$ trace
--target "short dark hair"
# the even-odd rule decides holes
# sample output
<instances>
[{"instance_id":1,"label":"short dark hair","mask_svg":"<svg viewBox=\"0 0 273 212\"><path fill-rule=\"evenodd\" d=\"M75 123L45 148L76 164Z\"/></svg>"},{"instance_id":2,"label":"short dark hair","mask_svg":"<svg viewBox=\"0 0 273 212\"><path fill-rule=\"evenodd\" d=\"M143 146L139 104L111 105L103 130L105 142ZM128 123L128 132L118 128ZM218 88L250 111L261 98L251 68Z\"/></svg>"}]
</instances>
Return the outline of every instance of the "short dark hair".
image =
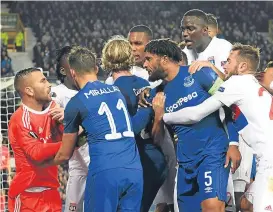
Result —
<instances>
[{"instance_id":1,"label":"short dark hair","mask_svg":"<svg viewBox=\"0 0 273 212\"><path fill-rule=\"evenodd\" d=\"M65 76L60 72L61 68L61 63L62 57L69 54L72 48L71 46L64 46L63 48L56 50L56 63L57 61L56 68L56 73L58 80L60 80L62 84L64 81Z\"/></svg>"},{"instance_id":2,"label":"short dark hair","mask_svg":"<svg viewBox=\"0 0 273 212\"><path fill-rule=\"evenodd\" d=\"M218 28L218 24L216 16L210 13L207 13L208 25L215 27L217 30Z\"/></svg>"},{"instance_id":3,"label":"short dark hair","mask_svg":"<svg viewBox=\"0 0 273 212\"><path fill-rule=\"evenodd\" d=\"M129 33L134 32L142 32L146 33L149 38L152 39L153 39L153 33L152 31L148 26L144 25L137 25L133 27L132 27L129 32Z\"/></svg>"},{"instance_id":4,"label":"short dark hair","mask_svg":"<svg viewBox=\"0 0 273 212\"><path fill-rule=\"evenodd\" d=\"M272 61L268 62L268 64L266 66L266 68L273 68L273 61Z\"/></svg>"},{"instance_id":5,"label":"short dark hair","mask_svg":"<svg viewBox=\"0 0 273 212\"><path fill-rule=\"evenodd\" d=\"M68 60L70 67L80 74L83 73L89 73L95 70L96 70L96 55L92 51L87 48L79 46L75 46L73 47L72 47L71 51L68 55Z\"/></svg>"},{"instance_id":6,"label":"short dark hair","mask_svg":"<svg viewBox=\"0 0 273 212\"><path fill-rule=\"evenodd\" d=\"M169 39L157 39L150 41L145 47L145 52L149 52L149 53L158 55L159 56L166 56L175 62L179 62L183 59L182 58L181 50L175 42Z\"/></svg>"},{"instance_id":7,"label":"short dark hair","mask_svg":"<svg viewBox=\"0 0 273 212\"><path fill-rule=\"evenodd\" d=\"M188 11L184 14L183 18L186 16L192 16L197 17L203 20L206 25L208 25L208 18L206 14L206 13L201 10L197 9L193 9Z\"/></svg>"},{"instance_id":8,"label":"short dark hair","mask_svg":"<svg viewBox=\"0 0 273 212\"><path fill-rule=\"evenodd\" d=\"M21 96L22 96L21 89L22 82L26 77L27 76L32 73L38 71L43 72L42 68L34 67L30 67L32 68L28 68L18 71L15 76L14 81L14 87L17 93Z\"/></svg>"}]
</instances>

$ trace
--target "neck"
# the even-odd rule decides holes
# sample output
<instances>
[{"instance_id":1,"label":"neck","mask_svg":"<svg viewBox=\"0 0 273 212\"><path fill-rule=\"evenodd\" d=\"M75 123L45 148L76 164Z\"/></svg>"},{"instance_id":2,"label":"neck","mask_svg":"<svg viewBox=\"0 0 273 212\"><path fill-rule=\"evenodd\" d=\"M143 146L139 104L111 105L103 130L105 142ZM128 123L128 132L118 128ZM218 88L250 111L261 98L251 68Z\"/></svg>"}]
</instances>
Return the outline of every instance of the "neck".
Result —
<instances>
[{"instance_id":1,"label":"neck","mask_svg":"<svg viewBox=\"0 0 273 212\"><path fill-rule=\"evenodd\" d=\"M45 107L46 108L50 102L46 103L42 103L35 100L31 98L22 98L22 103L31 109L37 111L43 111Z\"/></svg>"},{"instance_id":2,"label":"neck","mask_svg":"<svg viewBox=\"0 0 273 212\"><path fill-rule=\"evenodd\" d=\"M197 48L196 47L196 52L199 53L203 52L207 47L210 43L212 39L212 37L211 39L208 35L207 37L204 37L203 40L202 44Z\"/></svg>"},{"instance_id":3,"label":"neck","mask_svg":"<svg viewBox=\"0 0 273 212\"><path fill-rule=\"evenodd\" d=\"M166 71L168 74L166 78L164 79L167 81L171 81L176 77L179 72L180 66L177 64L175 63L171 63L173 64L170 64L166 70Z\"/></svg>"},{"instance_id":4,"label":"neck","mask_svg":"<svg viewBox=\"0 0 273 212\"><path fill-rule=\"evenodd\" d=\"M93 82L98 80L97 75L92 73L90 74L85 74L82 76L78 76L78 80L77 81L80 88L81 89L89 82Z\"/></svg>"},{"instance_id":5,"label":"neck","mask_svg":"<svg viewBox=\"0 0 273 212\"><path fill-rule=\"evenodd\" d=\"M249 70L239 73L239 75L249 75L247 74L254 75L255 73L255 71Z\"/></svg>"},{"instance_id":6,"label":"neck","mask_svg":"<svg viewBox=\"0 0 273 212\"><path fill-rule=\"evenodd\" d=\"M131 71L126 70L122 70L118 72L113 72L112 75L114 81L120 77L123 76L131 76L133 75L129 72Z\"/></svg>"},{"instance_id":7,"label":"neck","mask_svg":"<svg viewBox=\"0 0 273 212\"><path fill-rule=\"evenodd\" d=\"M74 88L72 84L71 86L71 84L68 80L66 76L64 79L63 85L64 84L68 89L75 90L75 86Z\"/></svg>"}]
</instances>

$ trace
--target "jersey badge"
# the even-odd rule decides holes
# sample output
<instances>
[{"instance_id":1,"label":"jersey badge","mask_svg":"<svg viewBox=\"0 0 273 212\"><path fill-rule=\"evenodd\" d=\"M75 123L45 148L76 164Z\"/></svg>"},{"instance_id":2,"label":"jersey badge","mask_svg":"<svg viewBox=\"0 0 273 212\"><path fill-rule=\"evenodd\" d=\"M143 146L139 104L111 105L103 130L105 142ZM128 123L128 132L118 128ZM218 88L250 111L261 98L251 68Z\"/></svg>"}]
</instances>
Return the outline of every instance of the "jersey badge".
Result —
<instances>
[{"instance_id":1,"label":"jersey badge","mask_svg":"<svg viewBox=\"0 0 273 212\"><path fill-rule=\"evenodd\" d=\"M31 131L30 133L29 131L29 135L34 138L37 139L38 139L38 138L37 134Z\"/></svg>"},{"instance_id":2,"label":"jersey badge","mask_svg":"<svg viewBox=\"0 0 273 212\"><path fill-rule=\"evenodd\" d=\"M219 87L218 91L220 92L224 92L225 88L223 87Z\"/></svg>"},{"instance_id":3,"label":"jersey badge","mask_svg":"<svg viewBox=\"0 0 273 212\"><path fill-rule=\"evenodd\" d=\"M194 78L193 80L192 75L185 77L184 80L184 85L185 87L189 87L193 85L194 81Z\"/></svg>"},{"instance_id":4,"label":"jersey badge","mask_svg":"<svg viewBox=\"0 0 273 212\"><path fill-rule=\"evenodd\" d=\"M70 203L69 207L69 211L76 211L77 208L76 205L77 207L76 203Z\"/></svg>"}]
</instances>

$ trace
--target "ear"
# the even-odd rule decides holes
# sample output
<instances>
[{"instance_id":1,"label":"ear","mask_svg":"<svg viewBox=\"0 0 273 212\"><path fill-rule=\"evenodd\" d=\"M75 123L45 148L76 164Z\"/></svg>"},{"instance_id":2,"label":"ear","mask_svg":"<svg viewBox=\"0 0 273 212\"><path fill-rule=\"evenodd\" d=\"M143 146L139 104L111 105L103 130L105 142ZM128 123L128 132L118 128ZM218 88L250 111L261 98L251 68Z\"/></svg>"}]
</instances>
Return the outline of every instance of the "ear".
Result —
<instances>
[{"instance_id":1,"label":"ear","mask_svg":"<svg viewBox=\"0 0 273 212\"><path fill-rule=\"evenodd\" d=\"M76 75L75 70L74 69L70 69L70 73L73 79L74 77L75 79Z\"/></svg>"},{"instance_id":2,"label":"ear","mask_svg":"<svg viewBox=\"0 0 273 212\"><path fill-rule=\"evenodd\" d=\"M25 87L24 92L25 90L25 93L29 96L34 96L34 91L32 87Z\"/></svg>"},{"instance_id":3,"label":"ear","mask_svg":"<svg viewBox=\"0 0 273 212\"><path fill-rule=\"evenodd\" d=\"M168 63L169 59L165 54L163 57L161 57L162 64L165 65Z\"/></svg>"},{"instance_id":4,"label":"ear","mask_svg":"<svg viewBox=\"0 0 273 212\"><path fill-rule=\"evenodd\" d=\"M247 69L248 69L248 65L247 62L240 62L238 68L239 66L239 70L243 71Z\"/></svg>"},{"instance_id":5,"label":"ear","mask_svg":"<svg viewBox=\"0 0 273 212\"><path fill-rule=\"evenodd\" d=\"M203 32L204 34L208 34L208 25L205 25L203 28Z\"/></svg>"},{"instance_id":6,"label":"ear","mask_svg":"<svg viewBox=\"0 0 273 212\"><path fill-rule=\"evenodd\" d=\"M99 70L98 66L95 66L95 72L97 76Z\"/></svg>"},{"instance_id":7,"label":"ear","mask_svg":"<svg viewBox=\"0 0 273 212\"><path fill-rule=\"evenodd\" d=\"M62 66L60 69L60 73L64 76L66 76L65 70Z\"/></svg>"}]
</instances>

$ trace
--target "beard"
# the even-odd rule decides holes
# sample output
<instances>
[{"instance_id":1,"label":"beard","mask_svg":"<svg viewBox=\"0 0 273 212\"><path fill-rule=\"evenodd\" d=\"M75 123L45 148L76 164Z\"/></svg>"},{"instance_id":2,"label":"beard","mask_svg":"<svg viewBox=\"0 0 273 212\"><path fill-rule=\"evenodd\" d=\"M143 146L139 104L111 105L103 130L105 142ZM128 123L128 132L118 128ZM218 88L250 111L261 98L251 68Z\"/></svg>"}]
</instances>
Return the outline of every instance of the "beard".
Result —
<instances>
[{"instance_id":1,"label":"beard","mask_svg":"<svg viewBox=\"0 0 273 212\"><path fill-rule=\"evenodd\" d=\"M234 75L238 75L239 73L238 74L238 69L239 65L237 65L234 69L227 74L225 76L225 80L229 79L230 77Z\"/></svg>"},{"instance_id":2,"label":"beard","mask_svg":"<svg viewBox=\"0 0 273 212\"><path fill-rule=\"evenodd\" d=\"M163 80L167 77L167 73L165 72L164 71L160 66L158 66L155 71L153 71L149 77L149 79L147 79L151 82L154 82L158 80Z\"/></svg>"}]
</instances>

